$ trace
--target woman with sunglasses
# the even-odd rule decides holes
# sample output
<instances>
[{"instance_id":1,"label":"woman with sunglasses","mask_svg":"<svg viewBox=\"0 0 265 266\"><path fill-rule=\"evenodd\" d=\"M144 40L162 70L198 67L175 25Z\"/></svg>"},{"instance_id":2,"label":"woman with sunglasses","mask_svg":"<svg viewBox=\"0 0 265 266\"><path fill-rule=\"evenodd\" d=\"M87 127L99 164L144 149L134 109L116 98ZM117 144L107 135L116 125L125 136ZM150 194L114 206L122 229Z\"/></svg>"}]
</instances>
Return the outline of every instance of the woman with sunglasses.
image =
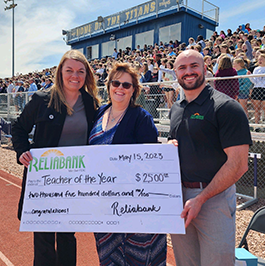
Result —
<instances>
[{"instance_id":1,"label":"woman with sunglasses","mask_svg":"<svg viewBox=\"0 0 265 266\"><path fill-rule=\"evenodd\" d=\"M136 100L140 92L140 86L137 71L126 63L117 63L109 74L107 84L107 89L109 97L109 104L99 108L93 129L91 131L89 141L89 145L114 144L126 144L149 143L157 143L157 130L153 122L152 116L148 112L136 105ZM117 265L139 265L166 266L166 235L162 234L148 234L126 233L94 233L100 262L100 265L108 266Z\"/></svg>"}]
</instances>

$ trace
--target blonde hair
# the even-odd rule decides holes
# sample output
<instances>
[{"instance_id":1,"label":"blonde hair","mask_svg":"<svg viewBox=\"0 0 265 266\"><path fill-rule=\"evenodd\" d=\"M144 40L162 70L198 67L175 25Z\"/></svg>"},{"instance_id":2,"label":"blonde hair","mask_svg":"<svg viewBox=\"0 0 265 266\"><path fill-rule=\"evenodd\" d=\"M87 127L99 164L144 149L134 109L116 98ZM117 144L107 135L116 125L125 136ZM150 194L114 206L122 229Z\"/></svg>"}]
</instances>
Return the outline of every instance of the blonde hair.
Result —
<instances>
[{"instance_id":1,"label":"blonde hair","mask_svg":"<svg viewBox=\"0 0 265 266\"><path fill-rule=\"evenodd\" d=\"M97 94L97 89L93 73L89 64L84 55L80 51L76 50L70 50L65 53L61 59L59 64L56 70L54 84L51 88L51 97L49 102L48 107L53 107L57 112L61 112L64 105L67 110L67 114L70 115L73 113L73 110L66 101L63 89L64 85L62 75L62 68L64 64L67 59L72 59L80 62L84 65L86 70L86 74L84 86L84 90L90 94L94 98L95 108L99 104L99 100Z\"/></svg>"},{"instance_id":2,"label":"blonde hair","mask_svg":"<svg viewBox=\"0 0 265 266\"><path fill-rule=\"evenodd\" d=\"M234 58L234 63L237 63L242 69L246 69L245 62L242 58L236 58L235 60Z\"/></svg>"}]
</instances>

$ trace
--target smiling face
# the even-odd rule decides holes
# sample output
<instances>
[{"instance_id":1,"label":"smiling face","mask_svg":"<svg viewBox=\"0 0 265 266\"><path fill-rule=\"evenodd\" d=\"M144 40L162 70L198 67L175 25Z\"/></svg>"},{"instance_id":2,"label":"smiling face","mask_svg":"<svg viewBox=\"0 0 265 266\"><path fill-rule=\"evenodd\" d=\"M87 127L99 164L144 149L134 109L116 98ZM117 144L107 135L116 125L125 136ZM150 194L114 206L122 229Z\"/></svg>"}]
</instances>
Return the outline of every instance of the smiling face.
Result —
<instances>
[{"instance_id":1,"label":"smiling face","mask_svg":"<svg viewBox=\"0 0 265 266\"><path fill-rule=\"evenodd\" d=\"M111 82L110 85L109 92L111 101L113 105L128 106L130 102L130 100L133 94L134 90L133 86L132 86L128 89L124 89L121 83L119 87L114 87ZM124 82L133 83L131 75L125 72L120 75L120 73L113 77L113 80L118 81L122 83Z\"/></svg>"},{"instance_id":2,"label":"smiling face","mask_svg":"<svg viewBox=\"0 0 265 266\"><path fill-rule=\"evenodd\" d=\"M261 66L264 67L265 65L265 55L259 55L258 59L258 63L260 67Z\"/></svg>"},{"instance_id":3,"label":"smiling face","mask_svg":"<svg viewBox=\"0 0 265 266\"><path fill-rule=\"evenodd\" d=\"M183 87L184 90L189 90L189 91L198 89L201 90L203 89L205 85L205 81L206 67L202 58L201 54L193 50L187 50L183 52L177 57L177 58L174 65L179 84Z\"/></svg>"},{"instance_id":4,"label":"smiling face","mask_svg":"<svg viewBox=\"0 0 265 266\"><path fill-rule=\"evenodd\" d=\"M72 59L66 59L62 67L62 75L63 85L63 89L68 92L76 92L84 86L86 75L86 70L84 64L76 60Z\"/></svg>"},{"instance_id":5,"label":"smiling face","mask_svg":"<svg viewBox=\"0 0 265 266\"><path fill-rule=\"evenodd\" d=\"M205 61L205 62L207 66L211 66L212 62L211 58L209 56Z\"/></svg>"}]
</instances>

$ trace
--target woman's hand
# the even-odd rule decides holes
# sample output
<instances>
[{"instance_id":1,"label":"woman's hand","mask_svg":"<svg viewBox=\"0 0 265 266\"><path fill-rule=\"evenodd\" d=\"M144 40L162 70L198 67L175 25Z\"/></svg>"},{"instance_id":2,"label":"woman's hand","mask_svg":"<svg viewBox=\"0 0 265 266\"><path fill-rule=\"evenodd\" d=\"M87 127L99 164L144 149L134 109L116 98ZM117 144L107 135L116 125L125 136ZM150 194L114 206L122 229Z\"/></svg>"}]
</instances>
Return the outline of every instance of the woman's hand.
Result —
<instances>
[{"instance_id":1,"label":"woman's hand","mask_svg":"<svg viewBox=\"0 0 265 266\"><path fill-rule=\"evenodd\" d=\"M166 143L168 144L172 144L177 147L178 145L178 141L175 139L171 139L173 140L170 140Z\"/></svg>"},{"instance_id":2,"label":"woman's hand","mask_svg":"<svg viewBox=\"0 0 265 266\"><path fill-rule=\"evenodd\" d=\"M33 160L33 158L30 152L31 151L29 151L22 153L23 154L19 157L19 161L27 168L30 163L31 160Z\"/></svg>"}]
</instances>

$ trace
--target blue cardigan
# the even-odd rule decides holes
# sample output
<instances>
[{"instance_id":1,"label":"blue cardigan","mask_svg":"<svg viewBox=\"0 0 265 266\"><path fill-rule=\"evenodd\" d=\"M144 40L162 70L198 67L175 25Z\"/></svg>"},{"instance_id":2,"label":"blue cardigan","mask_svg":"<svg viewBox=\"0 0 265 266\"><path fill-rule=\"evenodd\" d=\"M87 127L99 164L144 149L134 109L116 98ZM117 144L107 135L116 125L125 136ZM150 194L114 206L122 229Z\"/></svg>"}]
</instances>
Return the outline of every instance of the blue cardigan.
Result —
<instances>
[{"instance_id":1,"label":"blue cardigan","mask_svg":"<svg viewBox=\"0 0 265 266\"><path fill-rule=\"evenodd\" d=\"M112 144L126 144L149 143L156 143L158 142L157 138L158 132L154 124L152 116L145 110L140 107L131 107L129 106L123 118L118 126L113 138ZM95 121L97 121L112 104L101 106L98 110L97 116Z\"/></svg>"}]
</instances>

